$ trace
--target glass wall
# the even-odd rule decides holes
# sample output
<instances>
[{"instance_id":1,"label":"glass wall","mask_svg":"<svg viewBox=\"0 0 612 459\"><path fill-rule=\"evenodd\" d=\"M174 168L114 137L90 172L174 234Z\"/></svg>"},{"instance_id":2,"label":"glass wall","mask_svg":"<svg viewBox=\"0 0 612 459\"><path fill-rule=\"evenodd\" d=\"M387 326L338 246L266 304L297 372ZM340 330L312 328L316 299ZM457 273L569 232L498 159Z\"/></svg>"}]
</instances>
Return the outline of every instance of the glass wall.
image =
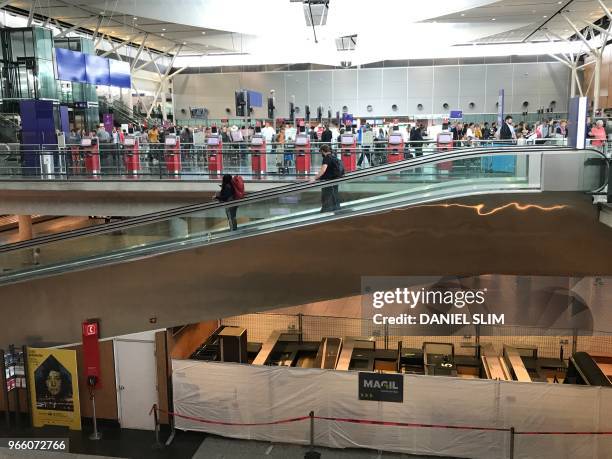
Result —
<instances>
[{"instance_id":1,"label":"glass wall","mask_svg":"<svg viewBox=\"0 0 612 459\"><path fill-rule=\"evenodd\" d=\"M32 98L58 100L53 61L53 42L50 30L38 27L13 29L5 28L0 31L0 38L2 42L2 65L3 69L1 90L3 99L21 99Z\"/></svg>"}]
</instances>

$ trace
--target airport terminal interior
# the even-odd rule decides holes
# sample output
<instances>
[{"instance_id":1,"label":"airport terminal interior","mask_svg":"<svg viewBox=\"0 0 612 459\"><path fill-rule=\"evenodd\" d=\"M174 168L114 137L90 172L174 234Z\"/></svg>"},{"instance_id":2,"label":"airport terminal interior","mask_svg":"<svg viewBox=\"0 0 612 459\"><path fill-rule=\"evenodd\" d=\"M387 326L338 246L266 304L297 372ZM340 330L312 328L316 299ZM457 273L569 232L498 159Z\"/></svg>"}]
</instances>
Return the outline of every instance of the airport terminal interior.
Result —
<instances>
[{"instance_id":1,"label":"airport terminal interior","mask_svg":"<svg viewBox=\"0 0 612 459\"><path fill-rule=\"evenodd\" d=\"M125 458L148 459L333 458L612 459L612 189L612 0L432 0L428 2L345 0L0 0L0 431L0 458Z\"/></svg>"}]
</instances>

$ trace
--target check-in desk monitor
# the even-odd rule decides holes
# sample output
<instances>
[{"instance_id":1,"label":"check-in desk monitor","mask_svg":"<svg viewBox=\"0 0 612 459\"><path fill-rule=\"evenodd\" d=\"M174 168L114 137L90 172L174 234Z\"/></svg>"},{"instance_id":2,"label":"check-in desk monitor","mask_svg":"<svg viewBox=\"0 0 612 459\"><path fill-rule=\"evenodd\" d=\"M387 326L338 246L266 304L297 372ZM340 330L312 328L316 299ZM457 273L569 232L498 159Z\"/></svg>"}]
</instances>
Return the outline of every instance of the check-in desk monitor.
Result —
<instances>
[{"instance_id":1,"label":"check-in desk monitor","mask_svg":"<svg viewBox=\"0 0 612 459\"><path fill-rule=\"evenodd\" d=\"M309 141L309 137L307 135L303 135L301 134L297 136L295 140L295 145L298 146L303 146L308 145Z\"/></svg>"},{"instance_id":2,"label":"check-in desk monitor","mask_svg":"<svg viewBox=\"0 0 612 459\"><path fill-rule=\"evenodd\" d=\"M165 140L165 145L168 146L175 146L177 143L177 138L173 136L174 137L167 137Z\"/></svg>"},{"instance_id":3,"label":"check-in desk monitor","mask_svg":"<svg viewBox=\"0 0 612 459\"><path fill-rule=\"evenodd\" d=\"M353 134L343 134L341 137L341 144L344 145L354 145L355 141L355 138Z\"/></svg>"},{"instance_id":4,"label":"check-in desk monitor","mask_svg":"<svg viewBox=\"0 0 612 459\"><path fill-rule=\"evenodd\" d=\"M129 137L128 137L124 139L124 145L127 146L134 146L135 144L135 138Z\"/></svg>"},{"instance_id":5,"label":"check-in desk monitor","mask_svg":"<svg viewBox=\"0 0 612 459\"><path fill-rule=\"evenodd\" d=\"M251 145L256 146L262 146L264 142L264 138L262 137L256 136L251 139Z\"/></svg>"},{"instance_id":6,"label":"check-in desk monitor","mask_svg":"<svg viewBox=\"0 0 612 459\"><path fill-rule=\"evenodd\" d=\"M444 143L444 144L453 142L453 134L450 132L441 132L443 133L439 133L437 139L438 143Z\"/></svg>"},{"instance_id":7,"label":"check-in desk monitor","mask_svg":"<svg viewBox=\"0 0 612 459\"><path fill-rule=\"evenodd\" d=\"M401 135L402 134L391 134L388 141L390 145L399 145L402 143L403 139Z\"/></svg>"},{"instance_id":8,"label":"check-in desk monitor","mask_svg":"<svg viewBox=\"0 0 612 459\"><path fill-rule=\"evenodd\" d=\"M218 146L220 141L220 140L218 136L213 136L215 137L211 137L207 138L207 145L212 146Z\"/></svg>"}]
</instances>

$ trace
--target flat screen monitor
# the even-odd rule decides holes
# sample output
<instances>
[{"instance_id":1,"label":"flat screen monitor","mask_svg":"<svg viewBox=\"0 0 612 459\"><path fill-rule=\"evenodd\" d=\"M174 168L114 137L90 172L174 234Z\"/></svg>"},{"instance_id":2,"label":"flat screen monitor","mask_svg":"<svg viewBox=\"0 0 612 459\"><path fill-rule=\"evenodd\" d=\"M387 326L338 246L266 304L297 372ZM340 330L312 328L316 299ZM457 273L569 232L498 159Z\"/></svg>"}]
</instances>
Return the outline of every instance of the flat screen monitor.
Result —
<instances>
[{"instance_id":1,"label":"flat screen monitor","mask_svg":"<svg viewBox=\"0 0 612 459\"><path fill-rule=\"evenodd\" d=\"M342 135L341 140L341 144L344 145L353 145L355 142L355 137L351 134L349 135Z\"/></svg>"},{"instance_id":2,"label":"flat screen monitor","mask_svg":"<svg viewBox=\"0 0 612 459\"><path fill-rule=\"evenodd\" d=\"M87 83L86 73L85 54L82 53L61 48L55 48L58 75L59 80L83 83Z\"/></svg>"},{"instance_id":3,"label":"flat screen monitor","mask_svg":"<svg viewBox=\"0 0 612 459\"><path fill-rule=\"evenodd\" d=\"M176 137L169 137L165 139L165 145L172 146L176 145L177 141Z\"/></svg>"},{"instance_id":4,"label":"flat screen monitor","mask_svg":"<svg viewBox=\"0 0 612 459\"><path fill-rule=\"evenodd\" d=\"M309 139L307 136L303 135L298 135L295 140L295 145L301 146L308 145L309 141Z\"/></svg>"},{"instance_id":5,"label":"flat screen monitor","mask_svg":"<svg viewBox=\"0 0 612 459\"><path fill-rule=\"evenodd\" d=\"M112 59L107 60L109 65L110 81L110 85L123 88L131 88L131 79L130 62L124 62Z\"/></svg>"},{"instance_id":6,"label":"flat screen monitor","mask_svg":"<svg viewBox=\"0 0 612 459\"><path fill-rule=\"evenodd\" d=\"M403 139L402 138L401 134L391 134L389 137L389 141L388 141L390 145L397 145L401 144Z\"/></svg>"},{"instance_id":7,"label":"flat screen monitor","mask_svg":"<svg viewBox=\"0 0 612 459\"><path fill-rule=\"evenodd\" d=\"M255 146L259 146L263 145L264 141L263 137L253 137L251 141L251 144Z\"/></svg>"},{"instance_id":8,"label":"flat screen monitor","mask_svg":"<svg viewBox=\"0 0 612 459\"><path fill-rule=\"evenodd\" d=\"M219 145L219 137L215 136L211 137L210 136L207 140L207 145L211 146L215 146Z\"/></svg>"},{"instance_id":9,"label":"flat screen monitor","mask_svg":"<svg viewBox=\"0 0 612 459\"><path fill-rule=\"evenodd\" d=\"M81 141L81 146L85 146L87 147L92 145L92 139L90 138L82 138Z\"/></svg>"},{"instance_id":10,"label":"flat screen monitor","mask_svg":"<svg viewBox=\"0 0 612 459\"><path fill-rule=\"evenodd\" d=\"M124 139L124 145L129 146L134 146L135 144L135 139L129 137Z\"/></svg>"},{"instance_id":11,"label":"flat screen monitor","mask_svg":"<svg viewBox=\"0 0 612 459\"><path fill-rule=\"evenodd\" d=\"M101 85L110 86L110 79L109 60L98 56L85 54L86 75L87 83L95 85Z\"/></svg>"}]
</instances>

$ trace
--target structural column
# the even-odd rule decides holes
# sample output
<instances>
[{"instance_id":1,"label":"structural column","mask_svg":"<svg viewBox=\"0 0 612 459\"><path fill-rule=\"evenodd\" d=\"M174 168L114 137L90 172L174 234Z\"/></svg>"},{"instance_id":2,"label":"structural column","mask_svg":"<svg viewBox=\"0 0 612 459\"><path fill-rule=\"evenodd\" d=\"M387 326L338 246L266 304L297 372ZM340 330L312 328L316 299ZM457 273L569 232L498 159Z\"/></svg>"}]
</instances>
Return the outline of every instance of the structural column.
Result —
<instances>
[{"instance_id":1,"label":"structural column","mask_svg":"<svg viewBox=\"0 0 612 459\"><path fill-rule=\"evenodd\" d=\"M595 62L594 89L593 94L593 118L597 112L599 108L600 96L601 76L602 54L601 52L598 52L595 57L596 61Z\"/></svg>"},{"instance_id":2,"label":"structural column","mask_svg":"<svg viewBox=\"0 0 612 459\"><path fill-rule=\"evenodd\" d=\"M19 241L24 241L32 239L33 235L32 223L32 219L31 215L18 215L18 231Z\"/></svg>"}]
</instances>

